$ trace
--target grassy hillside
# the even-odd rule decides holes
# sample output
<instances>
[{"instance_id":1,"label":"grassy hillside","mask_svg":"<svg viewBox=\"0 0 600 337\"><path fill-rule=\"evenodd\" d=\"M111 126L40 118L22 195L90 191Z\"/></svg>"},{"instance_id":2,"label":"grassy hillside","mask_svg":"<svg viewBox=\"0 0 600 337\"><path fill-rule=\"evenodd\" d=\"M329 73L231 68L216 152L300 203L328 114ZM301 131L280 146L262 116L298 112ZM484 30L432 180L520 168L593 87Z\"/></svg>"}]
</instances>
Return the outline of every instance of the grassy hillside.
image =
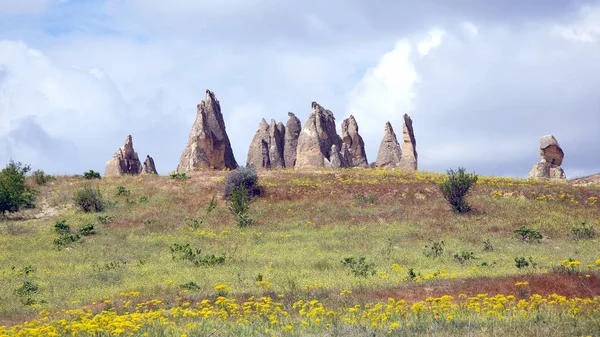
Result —
<instances>
[{"instance_id":1,"label":"grassy hillside","mask_svg":"<svg viewBox=\"0 0 600 337\"><path fill-rule=\"evenodd\" d=\"M48 335L87 331L92 335L198 336L203 335L384 335L425 334L452 335L599 335L600 323L600 247L597 236L588 237L585 228L600 226L600 186L583 187L495 177L481 177L468 198L474 209L467 215L454 214L437 187L445 175L436 173L349 169L297 172L285 170L260 172L260 183L265 193L250 204L251 226L238 228L221 194L225 172L200 172L183 181L164 176L127 177L95 180L63 176L38 187L37 208L9 216L0 225L0 335ZM108 204L102 213L85 213L73 204L74 190L86 184L98 187ZM56 222L67 223L73 236L85 225L93 225L94 233L72 243L57 240ZM542 233L542 240L520 240L513 231L521 226ZM215 193L216 209L206 212ZM28 328L21 323L35 319Z\"/></svg>"}]
</instances>

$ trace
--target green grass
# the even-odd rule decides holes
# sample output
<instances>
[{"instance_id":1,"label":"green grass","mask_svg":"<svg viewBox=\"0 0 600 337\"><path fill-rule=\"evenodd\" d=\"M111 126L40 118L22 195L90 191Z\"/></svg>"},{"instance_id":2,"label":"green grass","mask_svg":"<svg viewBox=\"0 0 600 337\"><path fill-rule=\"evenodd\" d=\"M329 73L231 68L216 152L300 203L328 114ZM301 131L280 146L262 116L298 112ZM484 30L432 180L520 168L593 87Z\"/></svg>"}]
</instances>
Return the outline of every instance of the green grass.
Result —
<instances>
[{"instance_id":1,"label":"green grass","mask_svg":"<svg viewBox=\"0 0 600 337\"><path fill-rule=\"evenodd\" d=\"M214 211L206 215L206 208L214 193L221 189L223 172L209 172L191 176L188 180L179 181L164 177L126 177L94 182L113 205L101 213L84 213L72 205L73 190L89 181L62 176L41 187L38 202L55 209L56 215L26 220L4 220L0 226L0 325L14 323L36 316L39 311L75 308L106 299L116 298L122 292L139 291L148 298L174 298L181 293L180 285L193 281L200 287L189 296L213 296L215 283L228 283L231 296L283 294L324 299L345 289L366 292L415 285L408 277L409 267L422 276L416 286L442 285L455 279L548 273L562 260L569 258L580 260L582 273L599 271L594 264L600 257L598 238L574 241L569 235L572 227L584 220L599 226L600 204L586 204L587 197L600 195L598 187L584 188L488 178L474 187L470 202L475 208L469 215L454 215L434 184L440 176L428 174L416 175L362 170L346 170L339 173L328 171L297 173L283 171L261 174L266 195L250 204L250 215L256 223L246 228L238 228L223 199ZM202 248L202 254L226 255L223 265L197 266L188 261L173 259L169 247L176 243ZM64 218L73 229L92 222L96 232L61 250L54 249L53 240L60 235L53 230L55 222ZM376 270L375 276L355 277L341 262L345 257L365 258ZM524 243L515 238L512 231L522 225L537 229L545 236L540 243ZM39 291L30 296L37 304L27 306L15 291L27 279L39 285ZM578 206L565 200L543 201L530 197L532 191L549 194L571 193L579 202ZM444 240L444 254L436 259L424 255L425 245ZM517 270L514 259L521 256L532 259L538 266ZM462 251L474 252L475 259L461 264L452 256ZM378 196L373 204L359 203L353 196L357 193ZM520 192L524 198L494 196L494 191ZM203 220L199 228L193 230L187 223L189 218ZM110 215L115 219L106 225L99 222L98 215ZM494 251L483 251L485 239L490 239ZM128 194L116 195L117 185L130 190ZM25 276L22 270L32 265L36 271ZM266 283L256 285L259 274ZM25 217L45 210L39 207ZM586 264L594 265L588 272Z\"/></svg>"}]
</instances>

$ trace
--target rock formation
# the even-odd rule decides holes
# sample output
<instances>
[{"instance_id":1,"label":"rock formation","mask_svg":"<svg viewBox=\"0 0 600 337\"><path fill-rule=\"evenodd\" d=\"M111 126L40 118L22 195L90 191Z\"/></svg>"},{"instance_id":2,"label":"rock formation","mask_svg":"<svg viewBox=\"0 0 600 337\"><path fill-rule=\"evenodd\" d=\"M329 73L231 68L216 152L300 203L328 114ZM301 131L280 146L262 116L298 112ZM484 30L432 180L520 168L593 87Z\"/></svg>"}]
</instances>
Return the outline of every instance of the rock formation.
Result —
<instances>
[{"instance_id":1,"label":"rock formation","mask_svg":"<svg viewBox=\"0 0 600 337\"><path fill-rule=\"evenodd\" d=\"M285 168L284 159L284 147L285 127L281 122L277 123L272 119L269 128L269 136L270 140L269 151L269 156L271 163L271 168Z\"/></svg>"},{"instance_id":2,"label":"rock formation","mask_svg":"<svg viewBox=\"0 0 600 337\"><path fill-rule=\"evenodd\" d=\"M181 156L180 162L177 168L177 172L185 172L194 171L202 168L225 169L225 168L234 169L239 167L234 157L230 142L227 135L219 101L216 98L213 92L207 90L205 99L197 107L197 116L191 130L188 142L184 151Z\"/></svg>"},{"instance_id":3,"label":"rock formation","mask_svg":"<svg viewBox=\"0 0 600 337\"><path fill-rule=\"evenodd\" d=\"M258 168L285 168L283 152L284 154L284 142L285 128L282 123L276 123L273 119L270 124L267 124L266 120L262 119L249 147L247 161L247 166L254 166Z\"/></svg>"},{"instance_id":4,"label":"rock formation","mask_svg":"<svg viewBox=\"0 0 600 337\"><path fill-rule=\"evenodd\" d=\"M292 112L288 112L289 118L285 126L284 147L284 163L286 168L293 168L296 163L296 158L298 139L299 135L301 131L301 122Z\"/></svg>"},{"instance_id":5,"label":"rock formation","mask_svg":"<svg viewBox=\"0 0 600 337\"><path fill-rule=\"evenodd\" d=\"M127 137L124 145L116 151L112 158L106 163L104 177L119 176L127 174L132 174L136 175L141 173L142 167L138 155L133 148L132 135L127 136Z\"/></svg>"},{"instance_id":6,"label":"rock formation","mask_svg":"<svg viewBox=\"0 0 600 337\"><path fill-rule=\"evenodd\" d=\"M345 158L349 167L367 167L368 163L364 146L364 142L362 138L358 133L359 129L356 120L351 114L350 117L344 120L341 125L343 143L347 146L348 154Z\"/></svg>"},{"instance_id":7,"label":"rock formation","mask_svg":"<svg viewBox=\"0 0 600 337\"><path fill-rule=\"evenodd\" d=\"M306 168L331 166L332 149L338 150L342 148L342 138L336 133L335 119L332 112L325 109L315 102L312 102L312 111L298 138L296 161L295 167L299 169ZM339 152L334 154L334 161L337 156L342 157Z\"/></svg>"},{"instance_id":8,"label":"rock formation","mask_svg":"<svg viewBox=\"0 0 600 337\"><path fill-rule=\"evenodd\" d=\"M388 169L398 167L400 164L402 156L402 151L397 139L396 135L389 121L385 125L384 136L380 145L376 162L375 161L375 166L379 167L388 168Z\"/></svg>"},{"instance_id":9,"label":"rock formation","mask_svg":"<svg viewBox=\"0 0 600 337\"><path fill-rule=\"evenodd\" d=\"M143 165L142 173L147 174L151 174L158 175L153 158L150 156L148 154Z\"/></svg>"},{"instance_id":10,"label":"rock formation","mask_svg":"<svg viewBox=\"0 0 600 337\"><path fill-rule=\"evenodd\" d=\"M529 179L547 179L555 181L566 181L566 176L563 169L560 167L564 158L564 153L558 142L553 135L547 135L540 138L540 151L541 161L535 164L529 174Z\"/></svg>"},{"instance_id":11,"label":"rock formation","mask_svg":"<svg viewBox=\"0 0 600 337\"><path fill-rule=\"evenodd\" d=\"M402 158L400 162L400 168L411 170L418 170L418 155L416 149L416 141L412 124L412 119L406 114L404 114L403 136L402 153Z\"/></svg>"}]
</instances>

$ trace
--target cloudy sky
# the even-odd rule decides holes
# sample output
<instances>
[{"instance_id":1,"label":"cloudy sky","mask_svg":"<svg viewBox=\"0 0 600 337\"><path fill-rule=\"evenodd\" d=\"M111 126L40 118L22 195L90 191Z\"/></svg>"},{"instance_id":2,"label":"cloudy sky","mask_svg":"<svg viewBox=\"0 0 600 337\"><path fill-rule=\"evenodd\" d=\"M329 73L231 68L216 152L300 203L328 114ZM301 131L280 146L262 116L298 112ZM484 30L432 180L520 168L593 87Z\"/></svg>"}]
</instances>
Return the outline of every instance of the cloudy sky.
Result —
<instances>
[{"instance_id":1,"label":"cloudy sky","mask_svg":"<svg viewBox=\"0 0 600 337\"><path fill-rule=\"evenodd\" d=\"M196 0L0 0L0 166L12 158L52 173L79 173L91 169L103 172L105 163L131 133L139 156L153 155L160 173L165 174L176 168L205 89L212 89L220 101L237 162L245 165L248 146L261 118L286 122L288 111L292 111L305 123L313 100L334 112L338 123L351 114L357 119L370 162L375 161L385 122L390 121L400 135L403 113L413 116L420 169L440 171L459 166L487 175L525 176L538 159L539 136L554 133L566 154L563 166L570 178L600 172L600 1L558 0L430 0L412 1L390 0Z\"/></svg>"}]
</instances>

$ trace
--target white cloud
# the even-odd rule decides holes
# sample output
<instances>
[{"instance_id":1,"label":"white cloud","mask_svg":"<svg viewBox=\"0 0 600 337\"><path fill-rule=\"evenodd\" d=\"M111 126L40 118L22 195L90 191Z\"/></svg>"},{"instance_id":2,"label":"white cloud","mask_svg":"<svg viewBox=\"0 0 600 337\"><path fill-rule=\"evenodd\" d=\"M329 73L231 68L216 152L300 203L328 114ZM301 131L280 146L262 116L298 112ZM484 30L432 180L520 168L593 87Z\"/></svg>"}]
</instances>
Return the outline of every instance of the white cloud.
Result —
<instances>
[{"instance_id":1,"label":"white cloud","mask_svg":"<svg viewBox=\"0 0 600 337\"><path fill-rule=\"evenodd\" d=\"M587 5L580 10L577 20L568 24L560 25L556 25L554 28L554 32L566 39L583 42L594 42L600 40L600 6L592 7Z\"/></svg>"},{"instance_id":2,"label":"white cloud","mask_svg":"<svg viewBox=\"0 0 600 337\"><path fill-rule=\"evenodd\" d=\"M437 29L433 29L429 34L429 39L423 39L417 43L417 49L421 57L426 56L432 49L436 47L440 44L445 33L443 30Z\"/></svg>"},{"instance_id":3,"label":"white cloud","mask_svg":"<svg viewBox=\"0 0 600 337\"><path fill-rule=\"evenodd\" d=\"M471 37L476 37L479 32L479 28L474 24L470 22L464 22L461 24L461 28Z\"/></svg>"}]
</instances>

